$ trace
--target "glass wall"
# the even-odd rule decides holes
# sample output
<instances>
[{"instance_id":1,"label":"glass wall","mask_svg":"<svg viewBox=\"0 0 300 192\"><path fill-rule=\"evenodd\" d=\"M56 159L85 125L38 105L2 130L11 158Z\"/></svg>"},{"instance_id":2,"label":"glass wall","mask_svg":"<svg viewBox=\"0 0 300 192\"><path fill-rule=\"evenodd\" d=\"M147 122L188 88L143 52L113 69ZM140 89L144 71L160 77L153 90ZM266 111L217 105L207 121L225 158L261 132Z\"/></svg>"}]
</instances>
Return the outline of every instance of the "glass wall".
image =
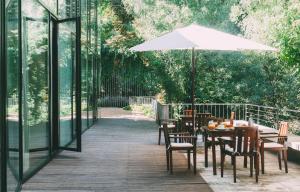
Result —
<instances>
[{"instance_id":1,"label":"glass wall","mask_svg":"<svg viewBox=\"0 0 300 192\"><path fill-rule=\"evenodd\" d=\"M87 118L88 120L88 113L87 111L88 109L87 99L88 100L87 94L88 96L88 91L87 84L88 86L87 77L87 60L88 56L87 33L87 0L81 0L81 111L82 121L81 119L82 125L82 131L85 131L88 127L88 123Z\"/></svg>"},{"instance_id":2,"label":"glass wall","mask_svg":"<svg viewBox=\"0 0 300 192\"><path fill-rule=\"evenodd\" d=\"M81 76L81 83L82 87L81 91L82 95L82 129L84 130L93 125L97 116L97 100L96 96L97 88L97 70L99 70L97 65L101 63L97 63L98 51L98 46L96 42L98 42L97 37L98 29L97 13L98 1L94 0L82 0L81 3L81 66L82 73Z\"/></svg>"},{"instance_id":3,"label":"glass wall","mask_svg":"<svg viewBox=\"0 0 300 192\"><path fill-rule=\"evenodd\" d=\"M98 67L97 60L98 54L96 41L97 21L96 17L98 0L7 0L0 10L0 14L5 12L5 20L0 16L1 21L6 27L5 34L1 33L1 39L0 46L3 46L2 39L5 39L5 46L0 48L6 54L1 54L1 65L5 70L1 71L0 76L1 81L0 93L5 93L5 97L0 97L0 104L4 106L2 116L0 114L0 165L0 192L13 191L18 191L22 183L32 176L56 154L62 149L80 151L81 147L80 137L82 132L92 126L95 121L97 72ZM8 181L2 182L3 175ZM4 158L8 163L1 163ZM3 146L7 152L3 153Z\"/></svg>"},{"instance_id":4,"label":"glass wall","mask_svg":"<svg viewBox=\"0 0 300 192\"><path fill-rule=\"evenodd\" d=\"M3 30L4 32L3 25L3 16L4 8L3 10L4 5L2 1L0 3L0 98L3 97L3 87L4 81L3 83L3 78L4 72L3 74L4 66L3 60L4 58L3 49L4 49L2 41L3 41ZM3 155L3 147L4 149L3 142L2 138L3 136L3 131L4 129L2 123L4 120L4 114L3 107L5 104L0 101L0 191L2 191L2 180L4 175L3 174L2 169L4 166L2 165L4 156Z\"/></svg>"},{"instance_id":5,"label":"glass wall","mask_svg":"<svg viewBox=\"0 0 300 192\"><path fill-rule=\"evenodd\" d=\"M19 5L18 0L11 0L6 8L6 56L7 78L7 115L6 119L7 121L8 149L8 155L7 159L8 163L7 174L7 187L8 191L15 191L18 185L20 178L20 130L21 126L20 111L20 107L19 103L20 99L20 81L21 75L20 54L20 41L19 26L20 18Z\"/></svg>"},{"instance_id":6,"label":"glass wall","mask_svg":"<svg viewBox=\"0 0 300 192\"><path fill-rule=\"evenodd\" d=\"M47 11L34 0L22 0L22 13L23 17L22 28L22 36L23 40L22 51L23 58L22 63L23 80L22 85L22 105L23 127L23 139L24 137L23 146L23 170L25 175L30 173L41 165L44 161L48 159L49 155L49 100L50 96L49 91L49 32L48 23L49 15Z\"/></svg>"},{"instance_id":7,"label":"glass wall","mask_svg":"<svg viewBox=\"0 0 300 192\"><path fill-rule=\"evenodd\" d=\"M58 52L59 90L59 123L60 147L66 147L72 143L76 138L76 108L75 104L76 98L76 92L75 94L76 86L75 72L76 66L76 29L76 21L68 21L59 24L58 31Z\"/></svg>"}]
</instances>

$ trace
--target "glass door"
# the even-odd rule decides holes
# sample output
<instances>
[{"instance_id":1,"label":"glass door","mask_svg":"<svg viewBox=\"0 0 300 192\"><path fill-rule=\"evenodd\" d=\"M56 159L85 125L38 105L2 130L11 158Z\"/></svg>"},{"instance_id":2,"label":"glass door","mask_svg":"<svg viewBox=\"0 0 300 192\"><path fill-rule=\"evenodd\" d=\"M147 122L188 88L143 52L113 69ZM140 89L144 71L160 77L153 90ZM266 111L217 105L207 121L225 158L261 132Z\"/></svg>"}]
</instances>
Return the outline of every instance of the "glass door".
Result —
<instances>
[{"instance_id":1,"label":"glass door","mask_svg":"<svg viewBox=\"0 0 300 192\"><path fill-rule=\"evenodd\" d=\"M50 159L50 150L49 146L50 134L50 95L49 91L50 85L50 79L49 70L50 66L49 59L49 16L47 10L38 3L38 2L30 0L23 0L22 13L22 48L22 73L21 82L22 100L22 104L21 108L22 118L21 122L22 130L22 153L23 160L21 170L23 169L24 179L29 177Z\"/></svg>"},{"instance_id":2,"label":"glass door","mask_svg":"<svg viewBox=\"0 0 300 192\"><path fill-rule=\"evenodd\" d=\"M81 111L80 106L81 102L80 91L80 58L79 56L80 52L80 48L79 39L80 35L75 34L79 31L79 20L75 18L76 19L69 19L63 20L58 22L57 29L58 34L57 37L57 48L58 82L58 143L59 148L64 149L77 151L81 151L81 120L80 116Z\"/></svg>"}]
</instances>

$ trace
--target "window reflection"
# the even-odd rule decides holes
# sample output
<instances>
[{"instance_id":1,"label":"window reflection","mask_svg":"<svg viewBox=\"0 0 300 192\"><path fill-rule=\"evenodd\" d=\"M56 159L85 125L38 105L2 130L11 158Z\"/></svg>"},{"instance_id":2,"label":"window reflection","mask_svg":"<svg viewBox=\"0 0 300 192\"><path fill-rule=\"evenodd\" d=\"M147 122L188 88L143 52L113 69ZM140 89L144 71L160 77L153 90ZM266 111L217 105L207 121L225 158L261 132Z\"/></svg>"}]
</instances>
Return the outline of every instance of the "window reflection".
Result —
<instances>
[{"instance_id":1,"label":"window reflection","mask_svg":"<svg viewBox=\"0 0 300 192\"><path fill-rule=\"evenodd\" d=\"M49 88L48 77L49 79L48 62L48 12L35 1L29 0L24 0L22 3L23 21L22 25L23 35L23 44L22 48L23 54L22 66L23 76L22 110L23 118L23 138L24 136L23 170L25 174L30 172L35 169L48 158L49 154Z\"/></svg>"},{"instance_id":2,"label":"window reflection","mask_svg":"<svg viewBox=\"0 0 300 192\"><path fill-rule=\"evenodd\" d=\"M39 0L49 8L51 12L56 14L57 12L57 0Z\"/></svg>"},{"instance_id":3,"label":"window reflection","mask_svg":"<svg viewBox=\"0 0 300 192\"><path fill-rule=\"evenodd\" d=\"M13 191L17 188L19 177L19 163L20 159L19 154L19 132L20 122L19 114L20 110L19 103L20 94L19 96L20 86L19 88L20 80L19 75L20 70L19 43L20 37L18 31L18 23L20 20L18 16L18 0L11 0L8 5L6 9L6 48L7 80L7 116L8 148L8 155L7 159L8 163L7 174L7 185L8 191Z\"/></svg>"},{"instance_id":4,"label":"window reflection","mask_svg":"<svg viewBox=\"0 0 300 192\"><path fill-rule=\"evenodd\" d=\"M74 21L69 21L71 22L59 23L58 48L58 54L59 76L59 108L60 112L59 114L60 122L59 124L60 146L65 147L71 144L72 141L76 138L75 119L76 112L75 101L75 69L76 61L75 63L76 37L76 26Z\"/></svg>"},{"instance_id":5,"label":"window reflection","mask_svg":"<svg viewBox=\"0 0 300 192\"><path fill-rule=\"evenodd\" d=\"M59 16L61 19L68 18L75 18L77 16L77 12L79 9L79 2L81 1L75 0L58 0L58 4L59 10L58 9L59 15Z\"/></svg>"}]
</instances>

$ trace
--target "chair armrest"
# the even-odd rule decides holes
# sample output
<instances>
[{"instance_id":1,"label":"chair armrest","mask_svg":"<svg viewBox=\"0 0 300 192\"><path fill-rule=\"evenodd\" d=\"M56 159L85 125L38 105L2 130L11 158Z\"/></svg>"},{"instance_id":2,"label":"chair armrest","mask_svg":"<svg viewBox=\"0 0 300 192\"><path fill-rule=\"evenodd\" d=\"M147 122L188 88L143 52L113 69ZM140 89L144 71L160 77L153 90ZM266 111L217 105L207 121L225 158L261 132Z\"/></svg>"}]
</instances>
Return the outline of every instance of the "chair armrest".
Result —
<instances>
[{"instance_id":1,"label":"chair armrest","mask_svg":"<svg viewBox=\"0 0 300 192\"><path fill-rule=\"evenodd\" d=\"M169 138L184 138L197 139L197 136L169 136Z\"/></svg>"},{"instance_id":2,"label":"chair armrest","mask_svg":"<svg viewBox=\"0 0 300 192\"><path fill-rule=\"evenodd\" d=\"M231 145L233 142L233 140L230 140L222 138L218 138L218 139L221 145L222 144L226 144Z\"/></svg>"},{"instance_id":3,"label":"chair armrest","mask_svg":"<svg viewBox=\"0 0 300 192\"><path fill-rule=\"evenodd\" d=\"M260 132L260 135L278 135L278 133L276 132Z\"/></svg>"},{"instance_id":4,"label":"chair armrest","mask_svg":"<svg viewBox=\"0 0 300 192\"><path fill-rule=\"evenodd\" d=\"M176 133L168 133L168 134L173 136L174 135L180 135L189 134L190 136L190 133L188 132L180 132Z\"/></svg>"},{"instance_id":5,"label":"chair armrest","mask_svg":"<svg viewBox=\"0 0 300 192\"><path fill-rule=\"evenodd\" d=\"M186 140L190 140L188 141L194 145L194 148L197 142L197 136L169 136L170 139L176 139L174 140L178 139L181 140L181 139Z\"/></svg>"},{"instance_id":6,"label":"chair armrest","mask_svg":"<svg viewBox=\"0 0 300 192\"><path fill-rule=\"evenodd\" d=\"M281 138L286 139L289 137L285 136L271 135L261 135L260 138L262 139L275 138Z\"/></svg>"}]
</instances>

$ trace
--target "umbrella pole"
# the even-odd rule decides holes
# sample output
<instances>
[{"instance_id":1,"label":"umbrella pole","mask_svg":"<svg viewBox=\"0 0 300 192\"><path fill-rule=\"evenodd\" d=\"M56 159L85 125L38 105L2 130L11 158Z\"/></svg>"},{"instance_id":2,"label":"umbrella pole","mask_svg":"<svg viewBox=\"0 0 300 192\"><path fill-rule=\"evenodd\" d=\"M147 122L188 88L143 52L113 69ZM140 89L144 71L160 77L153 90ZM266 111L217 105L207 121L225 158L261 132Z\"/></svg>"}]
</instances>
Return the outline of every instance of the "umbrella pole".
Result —
<instances>
[{"instance_id":1,"label":"umbrella pole","mask_svg":"<svg viewBox=\"0 0 300 192\"><path fill-rule=\"evenodd\" d=\"M193 131L192 129L194 136L195 134L195 115L196 115L194 111L195 109L195 104L194 106L195 98L195 50L193 47L192 52L192 98L191 96L192 102L192 117Z\"/></svg>"}]
</instances>

